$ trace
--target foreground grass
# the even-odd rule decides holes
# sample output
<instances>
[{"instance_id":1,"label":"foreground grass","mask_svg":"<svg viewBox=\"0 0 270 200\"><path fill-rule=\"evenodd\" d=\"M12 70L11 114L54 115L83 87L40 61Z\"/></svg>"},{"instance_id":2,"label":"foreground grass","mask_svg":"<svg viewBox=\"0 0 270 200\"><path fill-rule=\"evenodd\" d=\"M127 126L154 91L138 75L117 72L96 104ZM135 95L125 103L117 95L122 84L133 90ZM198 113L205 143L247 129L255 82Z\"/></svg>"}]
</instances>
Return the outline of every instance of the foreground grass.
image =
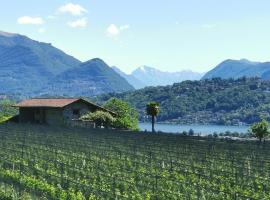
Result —
<instances>
[{"instance_id":1,"label":"foreground grass","mask_svg":"<svg viewBox=\"0 0 270 200\"><path fill-rule=\"evenodd\" d=\"M136 199L258 199L270 199L270 183L269 179L270 171L270 146L268 142L260 146L256 141L229 141L196 137L188 137L165 134L155 134L106 130L96 130L56 128L42 126L0 125L0 184L0 194L5 194L8 198L23 199L23 195L30 199Z\"/></svg>"}]
</instances>

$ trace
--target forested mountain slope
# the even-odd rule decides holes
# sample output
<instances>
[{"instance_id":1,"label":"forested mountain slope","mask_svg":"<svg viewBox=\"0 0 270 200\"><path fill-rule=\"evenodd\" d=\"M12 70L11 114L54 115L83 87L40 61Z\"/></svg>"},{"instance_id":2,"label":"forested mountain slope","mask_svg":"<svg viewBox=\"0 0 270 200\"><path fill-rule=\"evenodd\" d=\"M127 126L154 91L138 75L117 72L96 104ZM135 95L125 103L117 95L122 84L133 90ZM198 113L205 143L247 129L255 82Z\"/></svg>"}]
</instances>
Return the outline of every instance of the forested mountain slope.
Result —
<instances>
[{"instance_id":1,"label":"forested mountain slope","mask_svg":"<svg viewBox=\"0 0 270 200\"><path fill-rule=\"evenodd\" d=\"M68 96L88 96L95 95L106 92L123 92L133 88L128 82L117 73L106 65L102 60L98 59L83 63L75 58L67 54L48 43L39 42L22 35L3 32L0 31L0 93L5 94L18 96L20 98L27 98L35 96L46 95L53 96L51 95L59 96L64 94Z\"/></svg>"},{"instance_id":2,"label":"forested mountain slope","mask_svg":"<svg viewBox=\"0 0 270 200\"><path fill-rule=\"evenodd\" d=\"M122 77L111 68L102 60L98 58L96 58L80 64L77 68L68 70L55 77L55 79L45 87L42 91L42 95L47 95L45 94L57 96L83 96L87 97L96 95L101 93L116 92L122 92L130 90L134 90L134 88Z\"/></svg>"},{"instance_id":3,"label":"forested mountain slope","mask_svg":"<svg viewBox=\"0 0 270 200\"><path fill-rule=\"evenodd\" d=\"M143 89L130 92L126 92L121 94L108 94L99 96L97 100L101 103L112 97L117 97L128 102L138 110L142 121L146 119L145 110L147 102L152 101L156 101L160 103L161 111L158 117L159 122L195 123L204 124L226 124L235 125L243 123L249 124L264 118L270 120L270 82L254 78L249 79L243 78L235 80L231 79L223 80L219 78L216 78L212 80L190 81L185 81L181 83L177 83L170 86L148 87Z\"/></svg>"}]
</instances>

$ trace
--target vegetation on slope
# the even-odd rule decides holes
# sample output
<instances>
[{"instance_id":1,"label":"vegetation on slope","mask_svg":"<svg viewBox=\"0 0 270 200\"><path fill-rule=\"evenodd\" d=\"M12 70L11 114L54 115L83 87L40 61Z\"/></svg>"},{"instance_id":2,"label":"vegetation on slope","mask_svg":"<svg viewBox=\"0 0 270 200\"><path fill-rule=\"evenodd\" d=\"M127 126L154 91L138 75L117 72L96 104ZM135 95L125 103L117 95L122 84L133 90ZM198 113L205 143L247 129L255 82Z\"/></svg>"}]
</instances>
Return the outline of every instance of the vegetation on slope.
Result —
<instances>
[{"instance_id":1,"label":"vegetation on slope","mask_svg":"<svg viewBox=\"0 0 270 200\"><path fill-rule=\"evenodd\" d=\"M193 137L187 137L178 135L133 133L123 131L78 129L49 127L44 126L1 125L0 130L0 184L6 187L0 187L0 195L7 188L18 187L12 192L20 195L24 191L31 195L38 196L34 199L69 200L104 199L134 199L139 200L162 199L203 199L220 200L243 199L269 199L270 183L269 179L270 155L269 141L261 145L254 141L230 141Z\"/></svg>"},{"instance_id":2,"label":"vegetation on slope","mask_svg":"<svg viewBox=\"0 0 270 200\"><path fill-rule=\"evenodd\" d=\"M211 80L191 81L186 81L169 86L149 87L139 90L127 92L120 94L108 94L99 96L98 99L99 103L106 101L112 97L116 97L128 102L138 110L141 121L148 120L145 110L146 104L151 101L159 102L161 110L157 118L159 122L195 123L204 124L210 124L233 125L244 123L249 124L260 121L262 119L270 120L270 82L261 80L257 78L243 78L235 80L233 79L223 80L219 78L215 78Z\"/></svg>"}]
</instances>

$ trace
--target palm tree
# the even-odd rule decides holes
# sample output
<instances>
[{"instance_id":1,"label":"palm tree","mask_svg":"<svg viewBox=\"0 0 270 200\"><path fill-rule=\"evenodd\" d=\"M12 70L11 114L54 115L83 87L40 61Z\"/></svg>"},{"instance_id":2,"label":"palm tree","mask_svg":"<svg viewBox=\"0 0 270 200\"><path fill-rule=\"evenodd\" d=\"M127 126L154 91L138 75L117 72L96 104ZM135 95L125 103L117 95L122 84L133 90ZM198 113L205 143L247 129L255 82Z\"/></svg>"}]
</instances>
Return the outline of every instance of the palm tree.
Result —
<instances>
[{"instance_id":1,"label":"palm tree","mask_svg":"<svg viewBox=\"0 0 270 200\"><path fill-rule=\"evenodd\" d=\"M152 132L155 132L154 126L155 122L155 119L159 112L160 112L160 108L159 103L155 102L149 102L146 107L147 116L148 115L152 116Z\"/></svg>"}]
</instances>

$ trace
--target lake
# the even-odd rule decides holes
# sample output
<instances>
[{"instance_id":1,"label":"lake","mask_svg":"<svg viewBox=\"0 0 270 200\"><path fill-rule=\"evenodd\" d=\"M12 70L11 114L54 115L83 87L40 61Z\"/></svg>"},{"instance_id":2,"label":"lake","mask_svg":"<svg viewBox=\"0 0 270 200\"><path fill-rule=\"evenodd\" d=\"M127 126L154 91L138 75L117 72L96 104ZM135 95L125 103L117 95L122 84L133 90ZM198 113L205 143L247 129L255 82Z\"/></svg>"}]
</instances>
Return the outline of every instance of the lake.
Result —
<instances>
[{"instance_id":1,"label":"lake","mask_svg":"<svg viewBox=\"0 0 270 200\"><path fill-rule=\"evenodd\" d=\"M186 131L188 132L191 128L196 134L201 133L199 134L204 135L213 134L214 132L219 133L228 131L233 132L243 133L247 133L249 126L235 126L215 125L190 125L170 124L165 124L157 123L159 124L155 124L155 130L158 131L166 132L171 133L177 133L181 132ZM140 130L145 131L145 130L150 131L151 131L151 123L139 123L139 126Z\"/></svg>"}]
</instances>

